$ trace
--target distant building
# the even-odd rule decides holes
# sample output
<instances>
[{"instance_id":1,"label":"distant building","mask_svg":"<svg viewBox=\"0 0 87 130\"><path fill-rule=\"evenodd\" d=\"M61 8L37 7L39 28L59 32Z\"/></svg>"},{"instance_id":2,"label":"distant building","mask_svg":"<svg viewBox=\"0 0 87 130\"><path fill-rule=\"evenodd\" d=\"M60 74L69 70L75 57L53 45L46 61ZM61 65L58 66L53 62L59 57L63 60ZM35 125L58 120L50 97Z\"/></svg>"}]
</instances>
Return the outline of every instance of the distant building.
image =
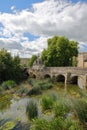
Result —
<instances>
[{"instance_id":1,"label":"distant building","mask_svg":"<svg viewBox=\"0 0 87 130\"><path fill-rule=\"evenodd\" d=\"M77 67L87 68L85 67L87 67L87 52L81 52L83 53L79 53L78 56L78 62Z\"/></svg>"},{"instance_id":2,"label":"distant building","mask_svg":"<svg viewBox=\"0 0 87 130\"><path fill-rule=\"evenodd\" d=\"M27 66L29 61L29 58L21 58L21 64Z\"/></svg>"},{"instance_id":3,"label":"distant building","mask_svg":"<svg viewBox=\"0 0 87 130\"><path fill-rule=\"evenodd\" d=\"M42 61L40 56L38 56L38 58L34 61L33 66L34 70L36 67L36 69L43 68L44 65Z\"/></svg>"}]
</instances>

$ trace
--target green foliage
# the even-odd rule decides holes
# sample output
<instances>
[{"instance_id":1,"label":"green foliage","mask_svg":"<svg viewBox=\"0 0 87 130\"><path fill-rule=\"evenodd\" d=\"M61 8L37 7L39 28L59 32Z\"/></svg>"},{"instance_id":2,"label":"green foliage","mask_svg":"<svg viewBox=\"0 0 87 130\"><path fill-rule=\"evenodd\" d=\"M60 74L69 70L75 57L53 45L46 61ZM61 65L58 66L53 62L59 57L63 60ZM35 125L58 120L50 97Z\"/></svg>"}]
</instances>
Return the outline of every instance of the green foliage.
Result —
<instances>
[{"instance_id":1,"label":"green foliage","mask_svg":"<svg viewBox=\"0 0 87 130\"><path fill-rule=\"evenodd\" d=\"M35 119L37 120L33 120L33 126L29 129L32 130L50 130L50 124L47 120L43 119Z\"/></svg>"},{"instance_id":2,"label":"green foliage","mask_svg":"<svg viewBox=\"0 0 87 130\"><path fill-rule=\"evenodd\" d=\"M11 80L7 80L9 81L4 81L1 86L4 90L6 90L16 87L16 85L15 81Z\"/></svg>"},{"instance_id":3,"label":"green foliage","mask_svg":"<svg viewBox=\"0 0 87 130\"><path fill-rule=\"evenodd\" d=\"M0 83L2 83L4 81L9 80L13 80L17 82L27 77L25 75L23 72L23 69L20 64L20 60L19 56L12 57L10 53L3 49L1 50L0 51Z\"/></svg>"},{"instance_id":4,"label":"green foliage","mask_svg":"<svg viewBox=\"0 0 87 130\"><path fill-rule=\"evenodd\" d=\"M54 98L51 96L46 95L42 97L41 103L43 110L53 109L51 108L53 108Z\"/></svg>"},{"instance_id":5,"label":"green foliage","mask_svg":"<svg viewBox=\"0 0 87 130\"><path fill-rule=\"evenodd\" d=\"M76 63L72 63L73 57L74 56L75 58L78 54L78 43L74 41L69 41L67 38L63 37L54 36L53 38L49 39L48 40L48 46L47 50L44 49L42 53L41 58L45 65L46 66L52 67L59 66L71 66Z\"/></svg>"},{"instance_id":6,"label":"green foliage","mask_svg":"<svg viewBox=\"0 0 87 130\"><path fill-rule=\"evenodd\" d=\"M49 89L53 87L53 85L52 81L48 80L50 79L44 80L38 80L34 79L30 79L28 80L29 84L33 87L27 92L27 95L30 95L28 96L33 95L37 95L41 94L43 90L45 90Z\"/></svg>"},{"instance_id":7,"label":"green foliage","mask_svg":"<svg viewBox=\"0 0 87 130\"><path fill-rule=\"evenodd\" d=\"M42 90L44 90L49 89L53 87L53 84L51 80L49 79L38 80L30 78L28 81L31 86L34 87L38 87Z\"/></svg>"},{"instance_id":8,"label":"green foliage","mask_svg":"<svg viewBox=\"0 0 87 130\"><path fill-rule=\"evenodd\" d=\"M78 120L74 120L69 118L65 120L66 130L83 130L83 128Z\"/></svg>"},{"instance_id":9,"label":"green foliage","mask_svg":"<svg viewBox=\"0 0 87 130\"><path fill-rule=\"evenodd\" d=\"M32 66L34 62L37 58L36 54L35 56L34 54L31 58L30 60L29 58L28 66L31 67L32 67Z\"/></svg>"},{"instance_id":10,"label":"green foliage","mask_svg":"<svg viewBox=\"0 0 87 130\"><path fill-rule=\"evenodd\" d=\"M74 108L77 114L80 121L84 123L86 123L87 121L87 102L86 102L83 100L75 100L73 101L74 107Z\"/></svg>"},{"instance_id":11,"label":"green foliage","mask_svg":"<svg viewBox=\"0 0 87 130\"><path fill-rule=\"evenodd\" d=\"M0 111L4 111L6 109L10 107L11 103L12 95L10 94L1 94L0 97Z\"/></svg>"},{"instance_id":12,"label":"green foliage","mask_svg":"<svg viewBox=\"0 0 87 130\"><path fill-rule=\"evenodd\" d=\"M61 118L55 118L50 122L51 126L50 130L65 130L65 123L63 119Z\"/></svg>"},{"instance_id":13,"label":"green foliage","mask_svg":"<svg viewBox=\"0 0 87 130\"><path fill-rule=\"evenodd\" d=\"M64 118L54 118L50 121L45 120L47 119L39 119L33 120L33 124L31 128L29 129L32 130L83 130L82 126L80 126L79 122L69 119L65 120L62 119Z\"/></svg>"},{"instance_id":14,"label":"green foliage","mask_svg":"<svg viewBox=\"0 0 87 130\"><path fill-rule=\"evenodd\" d=\"M34 95L38 95L42 93L40 87L34 87L30 89L27 93L28 96Z\"/></svg>"},{"instance_id":15,"label":"green foliage","mask_svg":"<svg viewBox=\"0 0 87 130\"><path fill-rule=\"evenodd\" d=\"M11 121L7 122L3 125L0 127L0 130L10 130L14 128L15 127L15 123Z\"/></svg>"},{"instance_id":16,"label":"green foliage","mask_svg":"<svg viewBox=\"0 0 87 130\"><path fill-rule=\"evenodd\" d=\"M36 102L34 100L30 100L27 104L26 109L26 113L29 120L30 118L30 120L34 118L37 118L38 116L38 108Z\"/></svg>"},{"instance_id":17,"label":"green foliage","mask_svg":"<svg viewBox=\"0 0 87 130\"><path fill-rule=\"evenodd\" d=\"M20 87L17 92L20 96L20 94L25 94L26 95L28 90L24 87Z\"/></svg>"},{"instance_id":18,"label":"green foliage","mask_svg":"<svg viewBox=\"0 0 87 130\"><path fill-rule=\"evenodd\" d=\"M69 107L66 105L61 101L62 102L58 101L60 102L55 103L54 108L55 117L65 117L68 112L69 114Z\"/></svg>"}]
</instances>

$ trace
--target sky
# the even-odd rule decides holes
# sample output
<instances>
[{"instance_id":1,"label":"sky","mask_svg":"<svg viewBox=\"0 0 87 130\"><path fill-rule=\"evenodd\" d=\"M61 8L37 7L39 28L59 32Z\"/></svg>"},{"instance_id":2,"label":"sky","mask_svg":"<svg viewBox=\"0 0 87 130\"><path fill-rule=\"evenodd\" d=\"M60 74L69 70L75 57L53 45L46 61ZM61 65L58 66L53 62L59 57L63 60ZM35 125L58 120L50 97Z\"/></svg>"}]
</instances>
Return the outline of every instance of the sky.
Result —
<instances>
[{"instance_id":1,"label":"sky","mask_svg":"<svg viewBox=\"0 0 87 130\"><path fill-rule=\"evenodd\" d=\"M18 55L21 57L26 58L30 58L33 54L39 55L45 47L46 49L47 47L47 39L53 37L54 35L63 36L67 37L69 40L73 40L79 42L79 52L86 52L87 50L87 0L38 0L0 0L0 49L3 48L7 49L14 57L14 55Z\"/></svg>"}]
</instances>

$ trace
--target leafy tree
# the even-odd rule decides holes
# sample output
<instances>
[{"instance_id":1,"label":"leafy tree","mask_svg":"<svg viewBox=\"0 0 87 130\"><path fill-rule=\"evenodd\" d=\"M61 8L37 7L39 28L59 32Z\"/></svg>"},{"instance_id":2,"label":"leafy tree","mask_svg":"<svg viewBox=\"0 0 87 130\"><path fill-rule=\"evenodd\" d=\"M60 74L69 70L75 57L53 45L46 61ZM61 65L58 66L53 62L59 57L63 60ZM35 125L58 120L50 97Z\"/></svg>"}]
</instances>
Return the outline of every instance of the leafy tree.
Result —
<instances>
[{"instance_id":1,"label":"leafy tree","mask_svg":"<svg viewBox=\"0 0 87 130\"><path fill-rule=\"evenodd\" d=\"M8 80L16 80L14 81L18 82L26 77L24 76L26 75L24 75L22 66L20 64L20 58L18 56L12 57L11 54L4 49L1 49L0 52L0 82L2 82Z\"/></svg>"},{"instance_id":2,"label":"leafy tree","mask_svg":"<svg viewBox=\"0 0 87 130\"><path fill-rule=\"evenodd\" d=\"M73 63L73 55L75 58L78 54L78 42L72 41L70 41L66 38L62 36L63 37L55 36L52 38L48 39L48 46L47 51L45 48L43 51L41 56L43 63L44 61L45 66L53 67L58 66L71 66L73 65L72 61Z\"/></svg>"},{"instance_id":3,"label":"leafy tree","mask_svg":"<svg viewBox=\"0 0 87 130\"><path fill-rule=\"evenodd\" d=\"M37 58L36 54L35 56L34 54L29 61L28 66L31 67L32 67L32 66L34 62Z\"/></svg>"}]
</instances>

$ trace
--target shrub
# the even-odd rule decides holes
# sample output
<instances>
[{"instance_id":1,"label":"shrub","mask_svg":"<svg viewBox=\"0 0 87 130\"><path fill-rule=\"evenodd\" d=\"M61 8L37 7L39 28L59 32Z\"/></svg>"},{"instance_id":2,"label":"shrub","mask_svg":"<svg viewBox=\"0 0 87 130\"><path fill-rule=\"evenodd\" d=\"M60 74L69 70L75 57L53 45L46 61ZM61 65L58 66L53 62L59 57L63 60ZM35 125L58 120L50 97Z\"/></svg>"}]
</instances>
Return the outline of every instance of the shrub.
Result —
<instances>
[{"instance_id":1,"label":"shrub","mask_svg":"<svg viewBox=\"0 0 87 130\"><path fill-rule=\"evenodd\" d=\"M36 87L42 89L40 90L45 90L49 89L53 87L53 83L49 80L38 80L30 78L31 79L28 79L29 84L33 87Z\"/></svg>"},{"instance_id":2,"label":"shrub","mask_svg":"<svg viewBox=\"0 0 87 130\"><path fill-rule=\"evenodd\" d=\"M38 95L42 93L40 88L38 87L33 87L32 89L28 91L26 95L30 96L33 95Z\"/></svg>"},{"instance_id":3,"label":"shrub","mask_svg":"<svg viewBox=\"0 0 87 130\"><path fill-rule=\"evenodd\" d=\"M54 108L53 107L53 105L54 101L52 97L50 96L49 96L46 95L42 97L41 103L43 110L46 110Z\"/></svg>"},{"instance_id":4,"label":"shrub","mask_svg":"<svg viewBox=\"0 0 87 130\"><path fill-rule=\"evenodd\" d=\"M28 82L32 87L34 85L36 80L31 78L30 79L29 77Z\"/></svg>"},{"instance_id":5,"label":"shrub","mask_svg":"<svg viewBox=\"0 0 87 130\"><path fill-rule=\"evenodd\" d=\"M30 120L34 118L38 117L38 108L36 102L34 100L30 100L27 104L26 109L26 113L29 120L30 118Z\"/></svg>"},{"instance_id":6,"label":"shrub","mask_svg":"<svg viewBox=\"0 0 87 130\"><path fill-rule=\"evenodd\" d=\"M1 86L2 86L3 89L8 90L8 89L16 87L16 85L15 81L11 80L7 80L9 81L4 81Z\"/></svg>"},{"instance_id":7,"label":"shrub","mask_svg":"<svg viewBox=\"0 0 87 130\"><path fill-rule=\"evenodd\" d=\"M46 90L52 88L53 86L54 85L50 82L51 83L40 83L39 86L40 86L42 90Z\"/></svg>"},{"instance_id":8,"label":"shrub","mask_svg":"<svg viewBox=\"0 0 87 130\"><path fill-rule=\"evenodd\" d=\"M67 118L65 122L66 126L66 130L83 130L83 127L81 125L79 121L73 120L69 118L68 119Z\"/></svg>"},{"instance_id":9,"label":"shrub","mask_svg":"<svg viewBox=\"0 0 87 130\"><path fill-rule=\"evenodd\" d=\"M55 117L65 117L68 112L69 112L69 107L68 109L67 105L63 104L61 100L61 103L60 101L56 103L55 102L54 109Z\"/></svg>"},{"instance_id":10,"label":"shrub","mask_svg":"<svg viewBox=\"0 0 87 130\"><path fill-rule=\"evenodd\" d=\"M80 121L84 123L87 122L87 103L83 100L76 100L72 103L74 104L74 108L77 114L79 119L80 119Z\"/></svg>"},{"instance_id":11,"label":"shrub","mask_svg":"<svg viewBox=\"0 0 87 130\"><path fill-rule=\"evenodd\" d=\"M50 124L47 120L43 119L35 119L37 120L33 120L33 124L31 128L29 129L32 130L50 130Z\"/></svg>"},{"instance_id":12,"label":"shrub","mask_svg":"<svg viewBox=\"0 0 87 130\"><path fill-rule=\"evenodd\" d=\"M27 89L23 87L22 87L16 92L19 94L27 94Z\"/></svg>"},{"instance_id":13,"label":"shrub","mask_svg":"<svg viewBox=\"0 0 87 130\"><path fill-rule=\"evenodd\" d=\"M50 130L66 130L64 129L65 127L65 123L63 119L61 118L55 118L50 122L51 126Z\"/></svg>"},{"instance_id":14,"label":"shrub","mask_svg":"<svg viewBox=\"0 0 87 130\"><path fill-rule=\"evenodd\" d=\"M7 122L3 125L1 127L0 125L0 130L10 130L14 129L15 123L11 121Z\"/></svg>"}]
</instances>

